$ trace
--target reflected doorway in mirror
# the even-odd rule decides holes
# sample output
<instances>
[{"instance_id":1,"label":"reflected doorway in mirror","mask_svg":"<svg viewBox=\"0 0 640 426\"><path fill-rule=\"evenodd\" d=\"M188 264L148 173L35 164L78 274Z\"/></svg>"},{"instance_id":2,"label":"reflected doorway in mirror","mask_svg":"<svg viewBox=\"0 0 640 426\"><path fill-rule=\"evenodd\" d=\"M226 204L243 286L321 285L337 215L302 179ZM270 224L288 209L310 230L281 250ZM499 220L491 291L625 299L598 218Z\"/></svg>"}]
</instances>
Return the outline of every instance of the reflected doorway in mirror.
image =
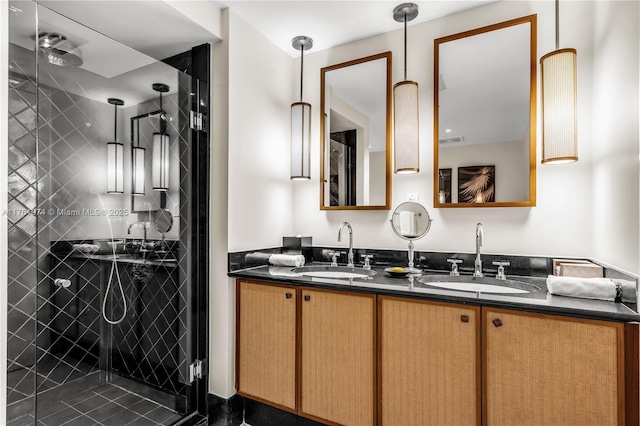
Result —
<instances>
[{"instance_id":1,"label":"reflected doorway in mirror","mask_svg":"<svg viewBox=\"0 0 640 426\"><path fill-rule=\"evenodd\" d=\"M452 173L452 168L445 168L443 169L439 169L439 190L438 195L440 203L452 203L451 185Z\"/></svg>"}]
</instances>

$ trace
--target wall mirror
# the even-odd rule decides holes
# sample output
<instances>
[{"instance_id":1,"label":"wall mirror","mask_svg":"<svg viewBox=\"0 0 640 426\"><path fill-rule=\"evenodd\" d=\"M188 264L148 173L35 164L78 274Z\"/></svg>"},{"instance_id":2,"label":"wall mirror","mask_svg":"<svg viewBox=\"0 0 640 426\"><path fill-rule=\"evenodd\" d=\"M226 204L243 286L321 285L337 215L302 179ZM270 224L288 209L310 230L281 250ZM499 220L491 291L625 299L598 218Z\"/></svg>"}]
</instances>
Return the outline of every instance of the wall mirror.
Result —
<instances>
[{"instance_id":1,"label":"wall mirror","mask_svg":"<svg viewBox=\"0 0 640 426\"><path fill-rule=\"evenodd\" d=\"M321 69L321 101L320 210L390 210L391 199L391 51L327 67Z\"/></svg>"},{"instance_id":2,"label":"wall mirror","mask_svg":"<svg viewBox=\"0 0 640 426\"><path fill-rule=\"evenodd\" d=\"M536 14L437 39L434 46L434 179L434 207L519 207L536 206L536 196Z\"/></svg>"}]
</instances>

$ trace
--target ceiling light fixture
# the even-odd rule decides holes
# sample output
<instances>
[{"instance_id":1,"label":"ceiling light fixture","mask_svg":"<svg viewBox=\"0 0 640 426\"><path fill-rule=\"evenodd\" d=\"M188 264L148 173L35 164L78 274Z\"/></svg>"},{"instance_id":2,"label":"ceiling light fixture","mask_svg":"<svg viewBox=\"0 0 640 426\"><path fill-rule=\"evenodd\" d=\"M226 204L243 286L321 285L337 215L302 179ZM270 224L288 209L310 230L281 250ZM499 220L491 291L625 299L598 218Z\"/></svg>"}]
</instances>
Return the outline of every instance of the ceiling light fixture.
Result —
<instances>
[{"instance_id":1,"label":"ceiling light fixture","mask_svg":"<svg viewBox=\"0 0 640 426\"><path fill-rule=\"evenodd\" d=\"M303 101L303 80L304 50L310 50L313 46L313 40L305 36L297 36L292 39L292 47L301 51L300 82L300 101L296 102L291 105L291 180L310 180L310 150L311 128L311 105Z\"/></svg>"},{"instance_id":2,"label":"ceiling light fixture","mask_svg":"<svg viewBox=\"0 0 640 426\"><path fill-rule=\"evenodd\" d=\"M107 143L107 193L116 194L122 194L124 191L124 149L123 144L117 141L117 107L125 104L122 100L114 98L108 98L108 103L114 106L114 136L113 141Z\"/></svg>"},{"instance_id":3,"label":"ceiling light fixture","mask_svg":"<svg viewBox=\"0 0 640 426\"><path fill-rule=\"evenodd\" d=\"M393 89L394 107L394 155L395 161L394 172L398 174L419 173L419 124L418 101L418 86L417 82L407 80L407 23L418 16L418 5L413 3L404 3L395 8L393 14L394 20L404 23L404 81L395 84Z\"/></svg>"},{"instance_id":4,"label":"ceiling light fixture","mask_svg":"<svg viewBox=\"0 0 640 426\"><path fill-rule=\"evenodd\" d=\"M578 161L577 144L577 79L576 75L577 63L577 51L571 48L559 49L559 0L555 0L556 50L541 57L542 109L542 164L558 164L574 162Z\"/></svg>"},{"instance_id":5,"label":"ceiling light fixture","mask_svg":"<svg viewBox=\"0 0 640 426\"><path fill-rule=\"evenodd\" d=\"M166 132L166 114L163 109L162 100L162 94L169 91L169 86L160 83L156 83L152 85L153 90L159 92L160 102L159 132L153 134L152 170L152 185L154 190L159 191L169 191L169 136Z\"/></svg>"}]
</instances>

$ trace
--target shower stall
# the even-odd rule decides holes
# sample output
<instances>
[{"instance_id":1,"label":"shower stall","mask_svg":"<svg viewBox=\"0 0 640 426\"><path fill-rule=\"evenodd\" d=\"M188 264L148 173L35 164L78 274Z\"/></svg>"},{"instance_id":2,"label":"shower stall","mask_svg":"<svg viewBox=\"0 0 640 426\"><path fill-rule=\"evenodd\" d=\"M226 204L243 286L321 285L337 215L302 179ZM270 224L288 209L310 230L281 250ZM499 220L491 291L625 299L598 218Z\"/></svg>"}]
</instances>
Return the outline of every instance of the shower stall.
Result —
<instances>
[{"instance_id":1,"label":"shower stall","mask_svg":"<svg viewBox=\"0 0 640 426\"><path fill-rule=\"evenodd\" d=\"M206 415L207 301L209 156L207 124L209 98L207 82L146 56L34 2L16 1L1 6L10 8L8 155L8 305L7 420L9 425L145 425L202 424Z\"/></svg>"}]
</instances>

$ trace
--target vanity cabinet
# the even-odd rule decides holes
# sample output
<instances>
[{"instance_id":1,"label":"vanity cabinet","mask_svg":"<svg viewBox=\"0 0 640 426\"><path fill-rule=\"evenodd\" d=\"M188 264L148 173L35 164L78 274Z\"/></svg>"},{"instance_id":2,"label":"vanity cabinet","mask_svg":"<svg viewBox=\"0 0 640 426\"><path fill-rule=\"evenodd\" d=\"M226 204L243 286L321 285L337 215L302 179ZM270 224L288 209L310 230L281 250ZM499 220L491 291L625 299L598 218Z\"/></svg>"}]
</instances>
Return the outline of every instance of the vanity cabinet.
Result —
<instances>
[{"instance_id":1,"label":"vanity cabinet","mask_svg":"<svg viewBox=\"0 0 640 426\"><path fill-rule=\"evenodd\" d=\"M376 421L376 407L375 403L376 387L375 373L376 365L376 295L302 289L301 296L300 339L300 414L321 420L327 420L336 424L357 426L374 425Z\"/></svg>"},{"instance_id":2,"label":"vanity cabinet","mask_svg":"<svg viewBox=\"0 0 640 426\"><path fill-rule=\"evenodd\" d=\"M615 425L634 424L630 418L625 419L625 325L621 323L587 320L496 309L483 308L483 332L484 340L483 367L483 385L485 393L484 424L488 426L533 425ZM628 372L629 380L633 380L633 370L637 376L637 353L636 366Z\"/></svg>"},{"instance_id":3,"label":"vanity cabinet","mask_svg":"<svg viewBox=\"0 0 640 426\"><path fill-rule=\"evenodd\" d=\"M478 307L383 296L378 296L379 365L378 369L379 379L380 425L480 425L480 308Z\"/></svg>"},{"instance_id":4,"label":"vanity cabinet","mask_svg":"<svg viewBox=\"0 0 640 426\"><path fill-rule=\"evenodd\" d=\"M258 400L267 402L280 408L295 412L296 408L296 317L297 293L296 288L276 285L270 285L239 281L237 285L237 340L236 385L239 394Z\"/></svg>"},{"instance_id":5,"label":"vanity cabinet","mask_svg":"<svg viewBox=\"0 0 640 426\"><path fill-rule=\"evenodd\" d=\"M375 374L376 362L376 296L372 295L299 288L238 280L237 285L236 385L239 394L323 422L345 425L366 426L376 424L376 408L375 404L376 386Z\"/></svg>"},{"instance_id":6,"label":"vanity cabinet","mask_svg":"<svg viewBox=\"0 0 640 426\"><path fill-rule=\"evenodd\" d=\"M638 324L586 319L412 298L262 283L237 280L237 386L239 394L320 422L335 425L427 426L432 425L480 426L547 425L551 426L588 425L638 426L639 422L639 375L640 337Z\"/></svg>"}]
</instances>

